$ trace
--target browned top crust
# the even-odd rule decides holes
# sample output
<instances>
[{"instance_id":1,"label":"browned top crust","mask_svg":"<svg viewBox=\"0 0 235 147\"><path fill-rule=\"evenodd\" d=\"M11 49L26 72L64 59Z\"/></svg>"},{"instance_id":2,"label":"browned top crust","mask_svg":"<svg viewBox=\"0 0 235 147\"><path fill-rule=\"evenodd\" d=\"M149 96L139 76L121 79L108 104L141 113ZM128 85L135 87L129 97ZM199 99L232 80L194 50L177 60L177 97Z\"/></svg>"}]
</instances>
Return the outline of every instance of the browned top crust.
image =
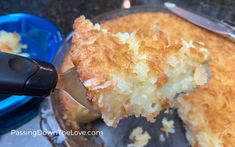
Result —
<instances>
[{"instance_id":1,"label":"browned top crust","mask_svg":"<svg viewBox=\"0 0 235 147\"><path fill-rule=\"evenodd\" d=\"M107 22L102 25L103 27L108 29L112 32L131 32L137 28L143 26L147 28L153 24L157 23L160 29L170 38L175 39L175 37L180 36L187 40L191 39L198 42L204 42L209 49L210 47L211 57L210 65L211 69L211 79L207 85L203 86L198 90L179 100L181 104L177 105L180 115L187 127L192 134L191 143L195 146L203 146L202 144L209 146L216 146L212 143L218 141L220 145L226 147L235 145L235 73L235 44L218 35L198 27L172 14L158 13L140 13L138 14L130 15Z\"/></svg>"},{"instance_id":2,"label":"browned top crust","mask_svg":"<svg viewBox=\"0 0 235 147\"><path fill-rule=\"evenodd\" d=\"M203 65L209 61L210 57L209 53L203 44L196 42L189 41L190 43L180 38L173 40L168 39L162 31L160 31L157 24L153 24L146 29L146 25L137 28L130 33L121 33L113 34L104 29L101 29L98 24L94 25L82 15L74 23L74 29L73 42L71 50L71 55L74 65L79 68L78 76L88 90L87 97L95 104L99 107L103 115L104 120L111 120L109 125L114 125L118 122L120 118L131 115L144 116L150 121L154 121L156 116L162 108L171 107L171 101L167 98L173 98L174 94L168 97L166 93L167 87L173 86L177 79L173 79L177 75L179 79L189 81L185 85L181 85L179 89L174 87L173 92L176 88L180 92L186 90L195 88L195 86L205 84L208 76ZM177 66L182 67L182 71L177 71ZM197 75L192 79L192 74ZM164 87L168 84L170 86ZM171 57L174 58L170 61ZM176 63L173 62L177 59Z\"/></svg>"}]
</instances>

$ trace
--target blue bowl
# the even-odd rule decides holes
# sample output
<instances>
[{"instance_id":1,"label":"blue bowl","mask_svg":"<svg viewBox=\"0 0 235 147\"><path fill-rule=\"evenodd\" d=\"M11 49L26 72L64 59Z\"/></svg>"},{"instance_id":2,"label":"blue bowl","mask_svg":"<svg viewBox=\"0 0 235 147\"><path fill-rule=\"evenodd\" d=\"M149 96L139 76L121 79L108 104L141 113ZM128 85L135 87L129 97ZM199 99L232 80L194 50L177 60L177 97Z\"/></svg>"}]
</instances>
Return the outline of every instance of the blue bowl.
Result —
<instances>
[{"instance_id":1,"label":"blue bowl","mask_svg":"<svg viewBox=\"0 0 235 147\"><path fill-rule=\"evenodd\" d=\"M43 18L36 16L31 15L29 14L17 13L15 14L11 14L0 16L0 30L4 30L10 32L16 32L20 34L21 36L21 43L26 44L27 44L27 49L23 49L23 54L24 52L29 54L31 58L38 59L43 61L52 62L59 48L63 41L63 38L61 33L57 27L47 20ZM32 97L26 96L7 96L1 95L0 98L0 116L1 116L17 108L32 99Z\"/></svg>"}]
</instances>

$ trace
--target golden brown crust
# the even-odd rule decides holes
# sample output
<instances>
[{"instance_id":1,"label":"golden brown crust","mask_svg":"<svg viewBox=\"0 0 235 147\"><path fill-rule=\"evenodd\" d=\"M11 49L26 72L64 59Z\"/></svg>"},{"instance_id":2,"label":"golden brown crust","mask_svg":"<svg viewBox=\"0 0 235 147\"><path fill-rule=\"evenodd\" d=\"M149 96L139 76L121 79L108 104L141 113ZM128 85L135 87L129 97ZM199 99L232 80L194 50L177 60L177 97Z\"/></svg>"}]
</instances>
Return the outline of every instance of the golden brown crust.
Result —
<instances>
[{"instance_id":1,"label":"golden brown crust","mask_svg":"<svg viewBox=\"0 0 235 147\"><path fill-rule=\"evenodd\" d=\"M182 105L178 104L180 115L190 132L194 134L205 133L209 134L210 132L217 135L225 147L235 144L234 126L235 116L235 95L235 84L234 67L235 61L234 57L235 51L235 44L215 34L200 28L192 24L187 22L182 19L171 14L157 13L142 13L127 16L106 22L101 25L113 33L122 32L132 32L145 25L147 29L151 24L157 23L159 28L168 36L174 41L175 36L181 36L188 40L192 39L198 42L203 42L211 49L212 59L210 66L212 66L212 78L208 85L203 87L198 91L183 98L186 103L185 109ZM200 124L194 124L194 120L192 118L201 118L198 116L206 114ZM195 137L190 141L195 146L200 146L200 139ZM148 29L145 31L140 31L144 34L148 32ZM192 109L187 112L187 108ZM74 112L79 113L81 112L74 111ZM224 106L220 105L224 103ZM74 110L70 110L69 113Z\"/></svg>"},{"instance_id":2,"label":"golden brown crust","mask_svg":"<svg viewBox=\"0 0 235 147\"><path fill-rule=\"evenodd\" d=\"M211 79L208 85L204 86L198 90L191 94L182 98L187 105L184 108L184 104L181 100L181 105L178 105L180 115L187 126L189 131L194 135L191 143L195 146L203 146L202 144L213 147L212 142L203 142L203 138L209 140L210 135L214 140L218 139L224 147L230 146L235 144L235 94L235 44L220 36L198 27L172 14L156 13L143 13L141 14L136 14L124 17L104 23L102 27L108 28L112 32L130 32L143 25L147 27L154 23L158 24L161 30L174 40L174 36L181 36L187 40L194 40L200 43L204 42L211 52L211 60L210 64L211 70ZM206 137L199 138L200 134L204 133L209 135ZM196 123L197 119L201 120L200 123ZM133 23L127 23L131 21Z\"/></svg>"},{"instance_id":3,"label":"golden brown crust","mask_svg":"<svg viewBox=\"0 0 235 147\"><path fill-rule=\"evenodd\" d=\"M204 46L191 42L190 47L188 47L187 41L179 39L173 41L169 41L165 34L158 29L154 23L146 31L146 26L142 26L130 33L121 33L113 34L93 24L83 16L74 21L74 29L73 42L70 54L74 64L79 69L78 76L88 90L87 96L90 101L98 106L106 123L109 125L115 126L120 119L132 115L139 116L141 115L147 118L150 122L153 122L161 109L171 106L171 100L177 93L195 88L198 83L192 78L195 69L207 63L209 59L204 58L205 53L200 54L199 50ZM180 71L174 66L168 63L171 57L178 61L178 66L183 69ZM177 82L182 83L179 87L175 86ZM171 94L165 94L172 88ZM201 77L202 74L197 74L197 77ZM208 78L207 73L205 78Z\"/></svg>"}]
</instances>

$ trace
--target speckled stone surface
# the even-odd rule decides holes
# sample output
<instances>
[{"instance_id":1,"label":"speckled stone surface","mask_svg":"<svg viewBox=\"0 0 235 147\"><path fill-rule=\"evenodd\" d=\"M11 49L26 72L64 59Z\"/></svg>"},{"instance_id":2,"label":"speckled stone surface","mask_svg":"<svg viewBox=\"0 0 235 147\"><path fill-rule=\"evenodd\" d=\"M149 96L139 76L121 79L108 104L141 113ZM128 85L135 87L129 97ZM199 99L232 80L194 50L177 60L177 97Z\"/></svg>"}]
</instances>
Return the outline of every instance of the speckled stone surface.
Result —
<instances>
[{"instance_id":1,"label":"speckled stone surface","mask_svg":"<svg viewBox=\"0 0 235 147\"><path fill-rule=\"evenodd\" d=\"M64 35L66 35L72 31L72 24L75 18L83 14L88 18L92 18L98 15L108 11L116 9L121 8L123 0L0 0L0 15L19 12L29 13L45 17L55 23L60 28ZM235 0L169 0L182 7L211 17L228 21L231 23L235 24ZM131 0L131 4L134 5L150 4L154 4L167 1L168 0Z\"/></svg>"}]
</instances>

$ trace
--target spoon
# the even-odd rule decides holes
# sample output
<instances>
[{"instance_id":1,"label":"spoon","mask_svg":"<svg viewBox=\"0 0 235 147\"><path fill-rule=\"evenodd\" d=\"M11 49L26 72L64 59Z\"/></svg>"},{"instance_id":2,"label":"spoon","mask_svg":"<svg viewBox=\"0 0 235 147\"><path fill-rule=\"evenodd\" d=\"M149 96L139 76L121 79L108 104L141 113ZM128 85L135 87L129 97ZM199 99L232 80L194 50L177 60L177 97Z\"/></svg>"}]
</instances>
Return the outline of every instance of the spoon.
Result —
<instances>
[{"instance_id":1,"label":"spoon","mask_svg":"<svg viewBox=\"0 0 235 147\"><path fill-rule=\"evenodd\" d=\"M86 89L77 76L77 72L78 68L74 67L61 74L58 74L55 68L52 64L45 62L24 57L17 55L1 52L0 53L0 93L3 94L17 95L38 96L46 97L52 94L58 90L63 90L67 92L70 96L74 100L93 112L100 113L96 106L92 105L88 100L86 96Z\"/></svg>"}]
</instances>

